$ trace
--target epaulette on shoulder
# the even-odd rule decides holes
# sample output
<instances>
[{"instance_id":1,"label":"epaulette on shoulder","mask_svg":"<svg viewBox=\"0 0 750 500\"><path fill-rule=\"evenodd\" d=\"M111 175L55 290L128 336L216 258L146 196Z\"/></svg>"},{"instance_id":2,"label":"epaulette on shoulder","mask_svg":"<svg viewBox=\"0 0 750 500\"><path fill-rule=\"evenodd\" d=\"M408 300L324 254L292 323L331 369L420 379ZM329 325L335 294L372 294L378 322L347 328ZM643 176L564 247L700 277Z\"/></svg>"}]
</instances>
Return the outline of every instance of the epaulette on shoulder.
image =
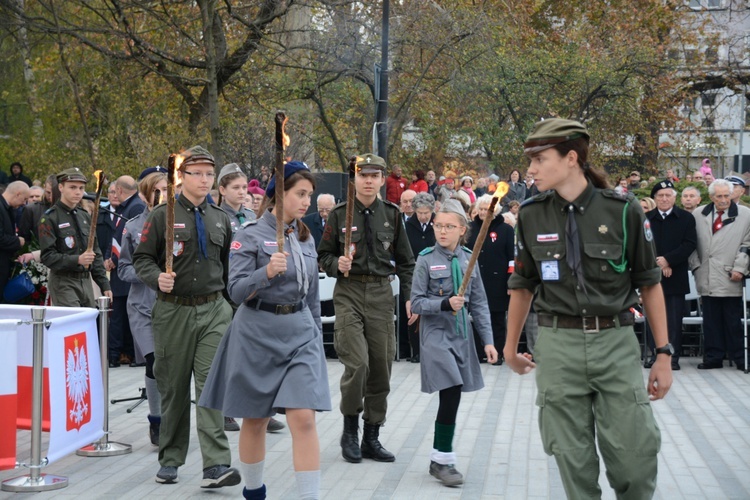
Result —
<instances>
[{"instance_id":1,"label":"epaulette on shoulder","mask_svg":"<svg viewBox=\"0 0 750 500\"><path fill-rule=\"evenodd\" d=\"M341 207L346 207L346 201L342 201L335 205L333 210L337 209Z\"/></svg>"},{"instance_id":2,"label":"epaulette on shoulder","mask_svg":"<svg viewBox=\"0 0 750 500\"><path fill-rule=\"evenodd\" d=\"M624 193L618 192L613 189L603 189L601 192L603 196L612 199L618 200L624 202L631 202L635 200L635 194L628 192Z\"/></svg>"},{"instance_id":3,"label":"epaulette on shoulder","mask_svg":"<svg viewBox=\"0 0 750 500\"><path fill-rule=\"evenodd\" d=\"M223 212L225 211L220 207L218 205L209 203L208 206L213 208L216 209L221 210Z\"/></svg>"},{"instance_id":4,"label":"epaulette on shoulder","mask_svg":"<svg viewBox=\"0 0 750 500\"><path fill-rule=\"evenodd\" d=\"M433 252L434 251L434 247L427 247L420 252L419 255L427 255Z\"/></svg>"},{"instance_id":5,"label":"epaulette on shoulder","mask_svg":"<svg viewBox=\"0 0 750 500\"><path fill-rule=\"evenodd\" d=\"M469 248L465 246L461 246L461 247L465 252L470 254L472 253L472 249Z\"/></svg>"},{"instance_id":6,"label":"epaulette on shoulder","mask_svg":"<svg viewBox=\"0 0 750 500\"><path fill-rule=\"evenodd\" d=\"M552 190L548 190L538 194L522 202L520 206L522 207L536 203L544 200L552 196L553 192Z\"/></svg>"},{"instance_id":7,"label":"epaulette on shoulder","mask_svg":"<svg viewBox=\"0 0 750 500\"><path fill-rule=\"evenodd\" d=\"M55 206L54 205L48 209L44 212L45 215L49 215L51 213L55 210Z\"/></svg>"},{"instance_id":8,"label":"epaulette on shoulder","mask_svg":"<svg viewBox=\"0 0 750 500\"><path fill-rule=\"evenodd\" d=\"M258 220L256 219L252 220L247 220L243 223L241 225L243 228L248 226L257 224Z\"/></svg>"},{"instance_id":9,"label":"epaulette on shoulder","mask_svg":"<svg viewBox=\"0 0 750 500\"><path fill-rule=\"evenodd\" d=\"M400 207L394 203L387 200L383 200L383 202L386 206L390 206L390 207L395 209L398 211L400 211Z\"/></svg>"}]
</instances>

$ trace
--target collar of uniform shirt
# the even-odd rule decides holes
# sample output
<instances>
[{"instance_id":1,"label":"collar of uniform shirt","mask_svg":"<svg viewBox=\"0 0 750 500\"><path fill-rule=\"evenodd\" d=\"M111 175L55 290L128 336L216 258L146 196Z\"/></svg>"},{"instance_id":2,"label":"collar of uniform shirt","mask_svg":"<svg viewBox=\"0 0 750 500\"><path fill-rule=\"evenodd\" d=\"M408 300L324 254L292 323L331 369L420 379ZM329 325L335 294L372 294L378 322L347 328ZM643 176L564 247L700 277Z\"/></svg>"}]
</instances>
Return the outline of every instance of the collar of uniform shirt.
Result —
<instances>
[{"instance_id":1,"label":"collar of uniform shirt","mask_svg":"<svg viewBox=\"0 0 750 500\"><path fill-rule=\"evenodd\" d=\"M583 214L588 206L594 194L594 189L593 184L589 181L586 188L579 197L571 202L564 199L555 191L554 196L555 204L563 214L567 214L568 210L568 206L572 203L576 208L579 213Z\"/></svg>"},{"instance_id":2,"label":"collar of uniform shirt","mask_svg":"<svg viewBox=\"0 0 750 500\"><path fill-rule=\"evenodd\" d=\"M179 196L176 201L188 211L188 212L193 213L196 207L187 197L183 196ZM205 214L205 211L208 205L206 199L204 198L203 202L199 205L197 207L201 212L203 214Z\"/></svg>"}]
</instances>

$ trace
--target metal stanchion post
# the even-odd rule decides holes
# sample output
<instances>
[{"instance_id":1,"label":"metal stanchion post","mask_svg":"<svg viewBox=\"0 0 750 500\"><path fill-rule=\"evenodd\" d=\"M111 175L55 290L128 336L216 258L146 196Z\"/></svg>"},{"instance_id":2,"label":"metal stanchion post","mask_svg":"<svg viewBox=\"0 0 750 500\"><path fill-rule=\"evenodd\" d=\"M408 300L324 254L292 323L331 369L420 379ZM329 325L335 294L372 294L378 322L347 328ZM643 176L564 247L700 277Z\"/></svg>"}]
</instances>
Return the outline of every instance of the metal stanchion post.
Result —
<instances>
[{"instance_id":1,"label":"metal stanchion post","mask_svg":"<svg viewBox=\"0 0 750 500\"><path fill-rule=\"evenodd\" d=\"M21 492L34 492L54 490L66 487L68 483L67 477L44 474L40 472L42 466L46 464L46 459L42 460L41 453L42 420L43 416L43 366L45 314L47 310L43 307L33 307L31 311L33 328L33 385L32 408L31 437L31 463L27 465L30 470L30 475L10 479L3 482L1 487L3 491Z\"/></svg>"},{"instance_id":2,"label":"metal stanchion post","mask_svg":"<svg viewBox=\"0 0 750 500\"><path fill-rule=\"evenodd\" d=\"M76 454L80 456L97 457L113 456L127 454L132 452L132 445L109 441L108 437L109 431L109 392L108 388L109 382L108 348L108 319L110 310L111 300L109 297L103 296L97 299L99 314L99 322L101 359L103 384L104 412L103 426L104 436L97 442L77 450Z\"/></svg>"}]
</instances>

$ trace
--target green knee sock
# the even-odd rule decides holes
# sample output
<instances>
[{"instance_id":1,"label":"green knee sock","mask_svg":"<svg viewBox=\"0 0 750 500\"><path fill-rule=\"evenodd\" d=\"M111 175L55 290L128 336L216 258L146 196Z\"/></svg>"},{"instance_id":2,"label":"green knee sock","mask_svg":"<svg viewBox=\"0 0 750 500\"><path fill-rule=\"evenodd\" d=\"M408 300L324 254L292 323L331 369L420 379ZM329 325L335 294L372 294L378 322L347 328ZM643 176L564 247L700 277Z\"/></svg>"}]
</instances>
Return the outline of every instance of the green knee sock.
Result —
<instances>
[{"instance_id":1,"label":"green knee sock","mask_svg":"<svg viewBox=\"0 0 750 500\"><path fill-rule=\"evenodd\" d=\"M435 431L433 444L433 448L441 452L449 453L452 452L452 445L455 429L455 424L450 425L442 424L435 422Z\"/></svg>"}]
</instances>

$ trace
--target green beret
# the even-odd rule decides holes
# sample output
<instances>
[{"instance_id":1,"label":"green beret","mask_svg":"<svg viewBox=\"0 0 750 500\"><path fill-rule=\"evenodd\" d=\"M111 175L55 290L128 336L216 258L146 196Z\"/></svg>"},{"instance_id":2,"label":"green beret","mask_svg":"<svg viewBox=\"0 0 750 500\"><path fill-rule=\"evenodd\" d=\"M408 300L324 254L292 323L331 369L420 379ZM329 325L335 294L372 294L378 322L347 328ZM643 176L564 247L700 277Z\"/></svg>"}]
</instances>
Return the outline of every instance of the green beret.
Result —
<instances>
[{"instance_id":1,"label":"green beret","mask_svg":"<svg viewBox=\"0 0 750 500\"><path fill-rule=\"evenodd\" d=\"M536 123L532 131L527 138L524 144L524 153L530 155L550 148L558 144L583 137L588 141L590 137L586 127L577 121L558 118L550 118Z\"/></svg>"},{"instance_id":2,"label":"green beret","mask_svg":"<svg viewBox=\"0 0 750 500\"><path fill-rule=\"evenodd\" d=\"M87 183L88 181L86 177L79 168L75 167L73 168L69 168L64 170L56 176L58 183L62 183L67 181L71 181Z\"/></svg>"},{"instance_id":3,"label":"green beret","mask_svg":"<svg viewBox=\"0 0 750 500\"><path fill-rule=\"evenodd\" d=\"M356 168L358 173L376 173L380 172L384 174L386 170L386 163L384 159L374 154L369 153L362 155L357 155Z\"/></svg>"},{"instance_id":4,"label":"green beret","mask_svg":"<svg viewBox=\"0 0 750 500\"><path fill-rule=\"evenodd\" d=\"M207 163L215 167L215 162L214 158L206 149L199 145L196 145L180 154L185 158L180 167L181 170L190 165L202 163Z\"/></svg>"}]
</instances>

